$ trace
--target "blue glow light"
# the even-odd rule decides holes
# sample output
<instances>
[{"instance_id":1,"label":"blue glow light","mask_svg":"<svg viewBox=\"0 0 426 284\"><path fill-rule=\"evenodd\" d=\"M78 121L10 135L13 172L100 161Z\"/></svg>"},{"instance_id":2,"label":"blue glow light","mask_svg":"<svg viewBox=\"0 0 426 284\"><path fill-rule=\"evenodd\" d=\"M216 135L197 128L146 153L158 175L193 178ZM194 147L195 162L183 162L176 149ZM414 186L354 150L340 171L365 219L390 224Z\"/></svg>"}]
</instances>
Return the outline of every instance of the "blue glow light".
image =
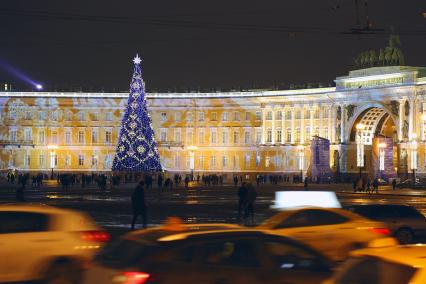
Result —
<instances>
[{"instance_id":1,"label":"blue glow light","mask_svg":"<svg viewBox=\"0 0 426 284\"><path fill-rule=\"evenodd\" d=\"M40 90L44 87L42 85L38 83L33 80L27 75L23 72L14 67L7 63L2 60L0 62L0 68L4 69L4 70L20 79L21 80L31 85L38 90ZM39 87L40 85L40 89Z\"/></svg>"},{"instance_id":2,"label":"blue glow light","mask_svg":"<svg viewBox=\"0 0 426 284\"><path fill-rule=\"evenodd\" d=\"M36 84L35 86L37 90L42 90L43 88L44 87L40 84Z\"/></svg>"},{"instance_id":3,"label":"blue glow light","mask_svg":"<svg viewBox=\"0 0 426 284\"><path fill-rule=\"evenodd\" d=\"M130 86L130 92L126 111L123 118L116 151L116 155L113 162L112 170L119 172L153 172L162 170L157 145L154 136L151 120L148 113L145 95L145 85L142 77L142 73L140 65L140 59L137 55L134 61L134 71Z\"/></svg>"}]
</instances>

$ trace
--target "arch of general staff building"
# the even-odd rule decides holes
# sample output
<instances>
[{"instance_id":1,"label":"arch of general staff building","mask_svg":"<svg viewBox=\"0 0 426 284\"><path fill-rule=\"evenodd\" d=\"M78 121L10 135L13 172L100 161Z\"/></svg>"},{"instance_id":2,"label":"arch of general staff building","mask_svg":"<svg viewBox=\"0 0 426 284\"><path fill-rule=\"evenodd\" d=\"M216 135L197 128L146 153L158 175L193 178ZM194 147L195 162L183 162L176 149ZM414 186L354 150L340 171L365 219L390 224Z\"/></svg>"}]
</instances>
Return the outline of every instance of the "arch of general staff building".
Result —
<instances>
[{"instance_id":1,"label":"arch of general staff building","mask_svg":"<svg viewBox=\"0 0 426 284\"><path fill-rule=\"evenodd\" d=\"M209 93L149 93L147 97L163 167L170 172L210 174L220 173L230 176L234 174L251 176L267 173L285 176L356 176L361 171L363 175L387 177L406 176L415 171L420 175L426 173L425 129L426 109L426 68L393 66L389 67L376 67L351 71L348 76L335 79L336 87L292 90ZM97 172L110 171L122 117L127 101L128 93L12 92L0 92L0 168L4 171L15 168L21 171L44 172Z\"/></svg>"}]
</instances>

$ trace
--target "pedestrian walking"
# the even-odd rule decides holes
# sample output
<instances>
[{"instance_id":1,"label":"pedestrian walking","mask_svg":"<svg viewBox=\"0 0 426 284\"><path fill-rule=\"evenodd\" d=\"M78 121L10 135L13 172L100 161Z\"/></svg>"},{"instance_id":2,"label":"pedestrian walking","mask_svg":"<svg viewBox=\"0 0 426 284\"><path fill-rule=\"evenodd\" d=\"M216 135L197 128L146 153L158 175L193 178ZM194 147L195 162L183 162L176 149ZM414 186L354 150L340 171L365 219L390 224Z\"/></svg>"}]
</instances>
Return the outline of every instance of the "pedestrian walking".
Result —
<instances>
[{"instance_id":1,"label":"pedestrian walking","mask_svg":"<svg viewBox=\"0 0 426 284\"><path fill-rule=\"evenodd\" d=\"M373 182L373 192L374 190L377 194L378 193L378 189L379 185L378 180L376 177Z\"/></svg>"},{"instance_id":2,"label":"pedestrian walking","mask_svg":"<svg viewBox=\"0 0 426 284\"><path fill-rule=\"evenodd\" d=\"M245 218L247 226L248 225L254 225L254 216L255 212L254 208L254 204L257 197L257 192L251 183L248 183L247 185L246 210Z\"/></svg>"},{"instance_id":3,"label":"pedestrian walking","mask_svg":"<svg viewBox=\"0 0 426 284\"><path fill-rule=\"evenodd\" d=\"M397 183L395 177L392 182L392 189L395 190L396 190L396 187Z\"/></svg>"},{"instance_id":4,"label":"pedestrian walking","mask_svg":"<svg viewBox=\"0 0 426 284\"><path fill-rule=\"evenodd\" d=\"M366 190L369 194L370 193L371 181L369 177L367 180L366 187L367 185L367 188Z\"/></svg>"},{"instance_id":5,"label":"pedestrian walking","mask_svg":"<svg viewBox=\"0 0 426 284\"><path fill-rule=\"evenodd\" d=\"M304 190L307 191L308 189L308 177L305 177L304 182Z\"/></svg>"},{"instance_id":6,"label":"pedestrian walking","mask_svg":"<svg viewBox=\"0 0 426 284\"><path fill-rule=\"evenodd\" d=\"M188 189L189 187L189 183L190 179L188 175L185 177L184 183L185 181L185 189Z\"/></svg>"},{"instance_id":7,"label":"pedestrian walking","mask_svg":"<svg viewBox=\"0 0 426 284\"><path fill-rule=\"evenodd\" d=\"M140 214L142 218L143 229L147 227L147 219L146 215L147 207L145 201L145 195L144 182L141 180L137 186L134 190L131 197L133 213L133 216L131 225L131 229L134 230L135 226L135 222Z\"/></svg>"},{"instance_id":8,"label":"pedestrian walking","mask_svg":"<svg viewBox=\"0 0 426 284\"><path fill-rule=\"evenodd\" d=\"M247 185L244 181L240 187L239 186L238 193L238 222L240 223L242 215L244 218L245 216L245 212L247 204Z\"/></svg>"},{"instance_id":9,"label":"pedestrian walking","mask_svg":"<svg viewBox=\"0 0 426 284\"><path fill-rule=\"evenodd\" d=\"M238 177L236 176L235 175L233 179L234 182L234 186L237 187L238 183Z\"/></svg>"}]
</instances>

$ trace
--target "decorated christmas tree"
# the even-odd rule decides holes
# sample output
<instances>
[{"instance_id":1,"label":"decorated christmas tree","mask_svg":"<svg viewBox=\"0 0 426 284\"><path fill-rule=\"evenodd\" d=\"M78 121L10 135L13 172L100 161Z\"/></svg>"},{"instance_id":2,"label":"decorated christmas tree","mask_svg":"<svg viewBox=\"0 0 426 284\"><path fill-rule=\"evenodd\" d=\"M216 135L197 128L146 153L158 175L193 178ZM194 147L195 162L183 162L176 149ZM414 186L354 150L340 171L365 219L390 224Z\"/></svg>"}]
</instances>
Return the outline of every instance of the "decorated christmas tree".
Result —
<instances>
[{"instance_id":1,"label":"decorated christmas tree","mask_svg":"<svg viewBox=\"0 0 426 284\"><path fill-rule=\"evenodd\" d=\"M162 169L160 162L158 150L154 137L154 133L148 111L145 96L145 84L142 78L142 73L140 64L141 60L137 54L134 60L134 70L130 87L130 92L126 111L122 120L122 124L116 150L116 155L113 162L112 170L119 172L148 172L161 171Z\"/></svg>"}]
</instances>

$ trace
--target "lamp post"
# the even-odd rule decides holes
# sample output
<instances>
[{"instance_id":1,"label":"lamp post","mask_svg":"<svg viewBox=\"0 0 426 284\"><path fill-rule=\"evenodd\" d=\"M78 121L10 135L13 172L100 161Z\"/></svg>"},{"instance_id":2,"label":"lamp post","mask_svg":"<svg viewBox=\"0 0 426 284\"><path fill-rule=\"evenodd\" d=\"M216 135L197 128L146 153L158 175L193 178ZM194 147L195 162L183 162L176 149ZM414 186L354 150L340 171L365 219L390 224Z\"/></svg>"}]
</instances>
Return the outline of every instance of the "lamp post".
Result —
<instances>
[{"instance_id":1,"label":"lamp post","mask_svg":"<svg viewBox=\"0 0 426 284\"><path fill-rule=\"evenodd\" d=\"M298 155L299 159L298 164L300 172L300 177L302 183L303 181L303 177L304 159L304 147L303 145L299 145L298 147L297 145Z\"/></svg>"},{"instance_id":2,"label":"lamp post","mask_svg":"<svg viewBox=\"0 0 426 284\"><path fill-rule=\"evenodd\" d=\"M384 163L385 159L385 153L386 143L380 143L378 144L379 152L379 166L380 176L383 180Z\"/></svg>"},{"instance_id":3,"label":"lamp post","mask_svg":"<svg viewBox=\"0 0 426 284\"><path fill-rule=\"evenodd\" d=\"M359 179L363 178L362 177L362 167L364 167L364 147L362 134L364 129L365 129L365 125L361 123L359 123L356 125L357 133L357 137L356 141L357 145L357 165L359 168Z\"/></svg>"},{"instance_id":4,"label":"lamp post","mask_svg":"<svg viewBox=\"0 0 426 284\"><path fill-rule=\"evenodd\" d=\"M56 155L55 150L58 149L58 146L53 144L49 145L47 147L50 151L50 156L51 174L51 179L54 179L54 171L53 173L55 166L56 168Z\"/></svg>"},{"instance_id":5,"label":"lamp post","mask_svg":"<svg viewBox=\"0 0 426 284\"><path fill-rule=\"evenodd\" d=\"M190 165L191 177L191 181L193 180L195 167L195 152L198 148L197 146L192 145L187 147L188 151L189 149L190 159Z\"/></svg>"},{"instance_id":6,"label":"lamp post","mask_svg":"<svg viewBox=\"0 0 426 284\"><path fill-rule=\"evenodd\" d=\"M416 178L417 162L417 150L418 144L416 140L417 136L416 134L412 134L411 139L410 145L411 153L411 161L410 165L413 175L413 186L416 182Z\"/></svg>"}]
</instances>

